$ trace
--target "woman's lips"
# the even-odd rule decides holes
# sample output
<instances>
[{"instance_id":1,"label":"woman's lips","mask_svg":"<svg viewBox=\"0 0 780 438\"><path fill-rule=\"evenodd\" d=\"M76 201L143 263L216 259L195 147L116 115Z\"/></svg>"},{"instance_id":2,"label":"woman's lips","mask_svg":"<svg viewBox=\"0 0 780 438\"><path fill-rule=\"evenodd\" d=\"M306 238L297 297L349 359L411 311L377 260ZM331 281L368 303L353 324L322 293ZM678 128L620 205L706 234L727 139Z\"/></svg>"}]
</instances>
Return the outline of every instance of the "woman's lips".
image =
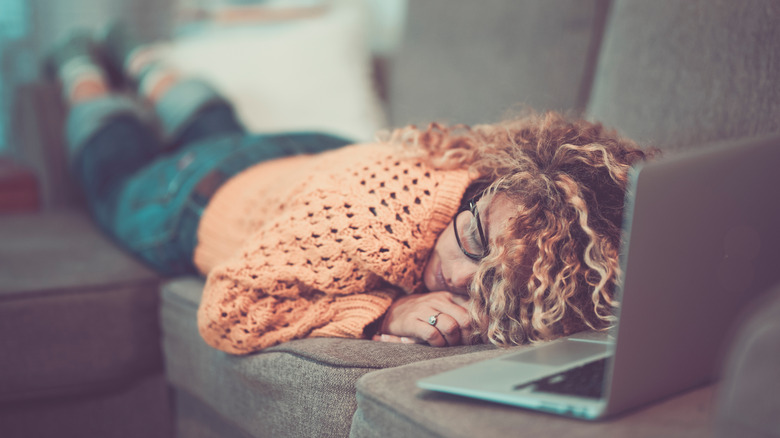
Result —
<instances>
[{"instance_id":1,"label":"woman's lips","mask_svg":"<svg viewBox=\"0 0 780 438\"><path fill-rule=\"evenodd\" d=\"M441 264L441 260L435 252L429 257L428 265L425 270L425 285L429 292L441 291L444 284Z\"/></svg>"}]
</instances>

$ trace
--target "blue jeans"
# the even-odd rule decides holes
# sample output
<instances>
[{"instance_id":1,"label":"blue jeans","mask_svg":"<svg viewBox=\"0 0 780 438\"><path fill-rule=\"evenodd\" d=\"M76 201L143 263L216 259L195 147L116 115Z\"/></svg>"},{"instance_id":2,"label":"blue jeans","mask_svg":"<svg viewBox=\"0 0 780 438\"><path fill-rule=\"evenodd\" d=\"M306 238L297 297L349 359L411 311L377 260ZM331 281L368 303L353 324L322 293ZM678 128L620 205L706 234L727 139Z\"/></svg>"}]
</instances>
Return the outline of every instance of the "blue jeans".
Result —
<instances>
[{"instance_id":1,"label":"blue jeans","mask_svg":"<svg viewBox=\"0 0 780 438\"><path fill-rule=\"evenodd\" d=\"M155 132L143 118L129 112L122 112L107 118L80 144L72 144L71 166L75 177L81 185L88 207L99 226L119 244L163 275L178 275L196 272L192 259L197 240L197 228L203 210L216 189L229 178L244 169L262 161L297 154L315 153L349 144L349 140L319 133L305 132L274 135L249 135L244 132L228 105L213 105L193 117L177 142L180 146L175 150L164 153Z\"/></svg>"}]
</instances>

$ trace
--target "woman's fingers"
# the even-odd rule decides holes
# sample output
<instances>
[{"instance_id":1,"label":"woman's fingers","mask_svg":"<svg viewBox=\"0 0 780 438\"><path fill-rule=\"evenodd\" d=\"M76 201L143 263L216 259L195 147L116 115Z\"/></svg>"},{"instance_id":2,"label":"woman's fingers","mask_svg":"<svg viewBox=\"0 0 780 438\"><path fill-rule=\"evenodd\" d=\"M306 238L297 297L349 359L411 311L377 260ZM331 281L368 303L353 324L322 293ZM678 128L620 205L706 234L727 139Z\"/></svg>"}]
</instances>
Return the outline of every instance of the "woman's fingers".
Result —
<instances>
[{"instance_id":1,"label":"woman's fingers","mask_svg":"<svg viewBox=\"0 0 780 438\"><path fill-rule=\"evenodd\" d=\"M446 313L442 313L437 318L436 324L433 327L441 334L445 341L447 346L451 346L460 345L461 341L461 329L459 324L454 317Z\"/></svg>"},{"instance_id":2,"label":"woman's fingers","mask_svg":"<svg viewBox=\"0 0 780 438\"><path fill-rule=\"evenodd\" d=\"M398 343L411 344L422 343L422 341L417 339L408 337L385 334L377 334L373 336L372 340L377 341L383 342Z\"/></svg>"},{"instance_id":3,"label":"woman's fingers","mask_svg":"<svg viewBox=\"0 0 780 438\"><path fill-rule=\"evenodd\" d=\"M426 327L420 323L420 332L424 341L430 345L436 347L445 347L449 345L447 341L441 332L437 328L432 326L425 322Z\"/></svg>"},{"instance_id":4,"label":"woman's fingers","mask_svg":"<svg viewBox=\"0 0 780 438\"><path fill-rule=\"evenodd\" d=\"M470 317L464 305L468 302L465 300L457 301L458 296L445 292L437 292L430 295L436 298L430 309L436 312L429 315L420 315L420 321L422 324L418 326L421 331L420 335L416 335L433 346L439 347L461 345L464 341L470 337ZM430 316L436 316L436 324L430 324Z\"/></svg>"},{"instance_id":5,"label":"woman's fingers","mask_svg":"<svg viewBox=\"0 0 780 438\"><path fill-rule=\"evenodd\" d=\"M443 335L449 340L452 338L457 338L457 343L449 345L459 345L465 343L470 339L471 333L471 318L465 306L468 302L459 302L454 298L451 302L442 304L440 310L454 320L454 327L452 324L446 325L442 331ZM458 335L451 334L450 331L458 329ZM456 298L461 296L452 296ZM439 326L437 322L437 327Z\"/></svg>"},{"instance_id":6,"label":"woman's fingers","mask_svg":"<svg viewBox=\"0 0 780 438\"><path fill-rule=\"evenodd\" d=\"M469 338L471 321L466 307L466 300L449 292L441 291L422 294L417 294L401 297L394 302L385 314L380 331L384 334L422 341L437 347L459 345ZM386 338L384 342L402 342L398 339ZM436 316L436 324L430 324L432 316Z\"/></svg>"}]
</instances>

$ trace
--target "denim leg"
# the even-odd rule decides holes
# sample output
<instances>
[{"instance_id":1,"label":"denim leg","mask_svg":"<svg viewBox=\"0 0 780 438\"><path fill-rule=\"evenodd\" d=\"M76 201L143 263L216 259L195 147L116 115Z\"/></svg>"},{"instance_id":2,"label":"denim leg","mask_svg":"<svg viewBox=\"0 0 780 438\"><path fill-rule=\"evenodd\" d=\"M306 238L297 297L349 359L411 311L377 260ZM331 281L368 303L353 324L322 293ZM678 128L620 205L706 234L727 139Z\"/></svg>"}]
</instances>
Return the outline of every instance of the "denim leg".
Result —
<instances>
[{"instance_id":1,"label":"denim leg","mask_svg":"<svg viewBox=\"0 0 780 438\"><path fill-rule=\"evenodd\" d=\"M154 159L160 148L156 135L130 101L113 97L91 101L75 106L68 115L67 126L71 172L81 187L89 209L101 228L111 233L115 221L118 196L122 187L135 172Z\"/></svg>"},{"instance_id":2,"label":"denim leg","mask_svg":"<svg viewBox=\"0 0 780 438\"><path fill-rule=\"evenodd\" d=\"M131 101L116 95L106 99L92 101L72 107L67 123L72 173L79 182L93 217L100 227L121 246L162 274L172 275L194 272L191 261L180 254L177 244L176 227L182 215L181 201L177 203L178 185L185 174L179 171L186 166L188 157L162 157L160 141L151 125L134 107Z\"/></svg>"},{"instance_id":3,"label":"denim leg","mask_svg":"<svg viewBox=\"0 0 780 438\"><path fill-rule=\"evenodd\" d=\"M174 149L180 145L188 145L212 137L244 133L244 128L238 120L232 105L226 102L214 102L191 116L181 128L181 132L176 140L178 144L172 145L168 145L168 149Z\"/></svg>"},{"instance_id":4,"label":"denim leg","mask_svg":"<svg viewBox=\"0 0 780 438\"><path fill-rule=\"evenodd\" d=\"M328 150L335 149L355 142L344 138L313 132L301 132L282 134L256 134L234 137L234 143L228 146L230 152L223 155L222 159L212 162L208 172L200 173L191 186L190 193L185 202L183 214L178 234L181 253L189 255L190 261L197 245L197 220L193 220L194 216L199 219L211 196L227 179L247 168L264 161L287 156L302 154L314 154Z\"/></svg>"},{"instance_id":5,"label":"denim leg","mask_svg":"<svg viewBox=\"0 0 780 438\"><path fill-rule=\"evenodd\" d=\"M202 212L216 188L230 177L244 169L265 160L303 153L314 153L350 144L349 140L316 133L299 133L279 135L247 135L240 133L230 135L214 136L186 145L171 153L156 157L153 161L138 169L112 192L114 210L112 220L106 221L106 228L120 244L162 274L169 276L196 273L192 258L197 241L197 228ZM216 174L219 178L205 196L202 190L195 190ZM129 140L130 136L125 131L124 136Z\"/></svg>"},{"instance_id":6,"label":"denim leg","mask_svg":"<svg viewBox=\"0 0 780 438\"><path fill-rule=\"evenodd\" d=\"M234 113L232 105L212 85L205 81L197 78L187 78L181 80L165 91L155 103L154 107L168 150L172 150L199 140L203 140L211 136L226 135L245 131Z\"/></svg>"},{"instance_id":7,"label":"denim leg","mask_svg":"<svg viewBox=\"0 0 780 438\"><path fill-rule=\"evenodd\" d=\"M273 134L254 134L245 136L241 141L241 148L218 164L217 168L224 174L235 174L254 164L275 158L303 154L314 154L328 150L335 149L354 142L347 139L317 132L299 132L295 133Z\"/></svg>"},{"instance_id":8,"label":"denim leg","mask_svg":"<svg viewBox=\"0 0 780 438\"><path fill-rule=\"evenodd\" d=\"M192 260L193 251L182 249L180 242L182 233L192 234L196 232L202 208L190 206L190 196L195 185L220 161L240 148L242 134L228 136L212 137L183 147L175 152L161 156L134 174L121 189L118 195L116 222L113 230L117 238L124 246L162 274L170 276L196 273Z\"/></svg>"}]
</instances>

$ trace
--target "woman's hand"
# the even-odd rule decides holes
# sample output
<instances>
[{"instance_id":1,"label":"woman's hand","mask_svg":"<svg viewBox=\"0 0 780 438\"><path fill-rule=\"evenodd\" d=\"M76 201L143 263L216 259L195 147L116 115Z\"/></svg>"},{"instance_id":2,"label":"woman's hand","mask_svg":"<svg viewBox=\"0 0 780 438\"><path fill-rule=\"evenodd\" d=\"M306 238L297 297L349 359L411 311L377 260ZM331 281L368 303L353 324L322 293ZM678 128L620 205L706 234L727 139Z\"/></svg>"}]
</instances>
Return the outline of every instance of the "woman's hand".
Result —
<instances>
[{"instance_id":1,"label":"woman's hand","mask_svg":"<svg viewBox=\"0 0 780 438\"><path fill-rule=\"evenodd\" d=\"M374 340L389 342L414 343L427 343L433 346L439 347L459 345L467 341L471 325L471 321L466 308L468 298L445 291L403 296L394 301L386 313L378 334L373 337ZM437 314L435 327L429 323L429 318Z\"/></svg>"}]
</instances>

